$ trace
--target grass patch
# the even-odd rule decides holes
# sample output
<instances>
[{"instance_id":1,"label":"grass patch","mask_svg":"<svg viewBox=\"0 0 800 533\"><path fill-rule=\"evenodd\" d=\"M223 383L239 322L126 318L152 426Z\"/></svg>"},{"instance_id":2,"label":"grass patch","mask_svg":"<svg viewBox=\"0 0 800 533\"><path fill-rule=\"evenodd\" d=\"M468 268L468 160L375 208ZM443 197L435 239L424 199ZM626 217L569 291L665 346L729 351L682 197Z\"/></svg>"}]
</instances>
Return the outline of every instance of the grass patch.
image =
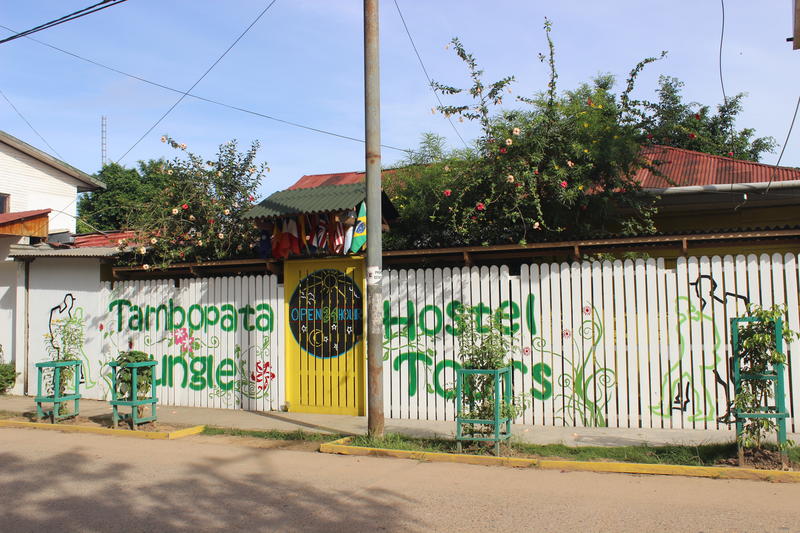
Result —
<instances>
[{"instance_id":1,"label":"grass patch","mask_svg":"<svg viewBox=\"0 0 800 533\"><path fill-rule=\"evenodd\" d=\"M308 432L300 430L290 431L269 430L263 431L207 426L202 433L206 435L222 435L257 438L271 440L296 441L321 442L326 442L338 439L345 435L312 432Z\"/></svg>"},{"instance_id":2,"label":"grass patch","mask_svg":"<svg viewBox=\"0 0 800 533\"><path fill-rule=\"evenodd\" d=\"M790 462L795 463L800 463L800 447L792 447L787 449L787 454L790 461Z\"/></svg>"},{"instance_id":3,"label":"grass patch","mask_svg":"<svg viewBox=\"0 0 800 533\"><path fill-rule=\"evenodd\" d=\"M650 446L646 445L615 447L572 447L561 444L540 445L516 442L512 442L507 445L504 455L532 457L536 458L551 457L582 461L594 461L601 460L637 463L706 466L717 464L722 460L736 456L736 443L712 444L693 446ZM414 438L396 434L388 434L378 440L367 436L355 436L349 444L356 446L402 450L452 453L456 452L455 440L443 439ZM478 454L492 454L492 448L487 446L476 446L465 443L465 453ZM796 454L800 455L800 450L795 449Z\"/></svg>"},{"instance_id":4,"label":"grass patch","mask_svg":"<svg viewBox=\"0 0 800 533\"><path fill-rule=\"evenodd\" d=\"M511 443L512 449L527 455L532 455L540 457L558 457L571 460L584 461L610 460L620 462L701 466L709 466L717 464L724 459L735 457L737 452L735 443L711 444L692 446L667 445L663 446L652 446L646 445L611 447L571 447L561 444L539 445L523 443Z\"/></svg>"},{"instance_id":5,"label":"grass patch","mask_svg":"<svg viewBox=\"0 0 800 533\"><path fill-rule=\"evenodd\" d=\"M455 441L445 439L425 438L415 438L393 433L387 433L383 438L376 438L366 435L359 435L354 437L348 444L354 446L411 451L440 452L449 453L457 451Z\"/></svg>"}]
</instances>

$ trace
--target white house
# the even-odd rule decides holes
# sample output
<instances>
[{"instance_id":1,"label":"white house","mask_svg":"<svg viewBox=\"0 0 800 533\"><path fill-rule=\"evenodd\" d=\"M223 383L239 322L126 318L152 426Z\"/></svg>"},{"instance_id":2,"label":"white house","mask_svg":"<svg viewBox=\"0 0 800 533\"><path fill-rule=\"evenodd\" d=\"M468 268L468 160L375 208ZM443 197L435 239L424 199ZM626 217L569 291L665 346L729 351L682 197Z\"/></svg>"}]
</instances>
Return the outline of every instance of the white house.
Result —
<instances>
[{"instance_id":1,"label":"white house","mask_svg":"<svg viewBox=\"0 0 800 533\"><path fill-rule=\"evenodd\" d=\"M0 130L0 345L6 362L15 362L18 371L24 374L26 353L30 348L24 334L30 319L29 309L31 278L38 270L34 257L13 259L15 247L46 241L49 234L72 234L76 230L77 194L105 188L105 184L81 171ZM68 270L86 268L86 257L76 260L61 259L61 269L49 263L42 274L53 282ZM13 392L23 392L21 375ZM96 260L91 263L97 271L99 280L99 264ZM51 263L59 259L51 258L40 262ZM64 288L69 286L68 281L62 278Z\"/></svg>"}]
</instances>

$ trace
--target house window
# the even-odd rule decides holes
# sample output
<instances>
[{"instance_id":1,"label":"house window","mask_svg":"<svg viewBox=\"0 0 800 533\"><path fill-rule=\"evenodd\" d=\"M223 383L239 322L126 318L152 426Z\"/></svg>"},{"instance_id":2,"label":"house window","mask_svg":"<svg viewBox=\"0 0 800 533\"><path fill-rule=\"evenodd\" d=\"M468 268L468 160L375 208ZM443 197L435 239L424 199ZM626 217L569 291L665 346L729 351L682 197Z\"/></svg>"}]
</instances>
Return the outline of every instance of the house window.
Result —
<instances>
[{"instance_id":1,"label":"house window","mask_svg":"<svg viewBox=\"0 0 800 533\"><path fill-rule=\"evenodd\" d=\"M8 213L10 210L10 196L7 194L0 194L0 213Z\"/></svg>"}]
</instances>

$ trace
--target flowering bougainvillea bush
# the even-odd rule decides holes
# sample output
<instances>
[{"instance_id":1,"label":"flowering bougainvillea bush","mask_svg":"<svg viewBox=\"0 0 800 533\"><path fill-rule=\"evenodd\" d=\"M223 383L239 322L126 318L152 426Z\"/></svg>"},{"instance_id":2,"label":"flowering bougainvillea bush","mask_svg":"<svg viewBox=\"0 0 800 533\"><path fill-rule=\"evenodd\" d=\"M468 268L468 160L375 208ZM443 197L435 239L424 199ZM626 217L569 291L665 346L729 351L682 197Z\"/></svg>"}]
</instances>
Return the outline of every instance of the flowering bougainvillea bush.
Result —
<instances>
[{"instance_id":1,"label":"flowering bougainvillea bush","mask_svg":"<svg viewBox=\"0 0 800 533\"><path fill-rule=\"evenodd\" d=\"M469 70L470 86L465 89L434 82L433 87L446 97L468 99L463 104L438 106L437 110L450 119L478 122L482 133L469 150L450 153L430 148L431 137L424 139L423 153L443 154L432 161L417 162L410 156L407 167L385 175L386 189L401 215L386 239L386 248L405 248L524 243L535 241L653 233L656 198L644 191L634 175L644 166L658 174L658 162L644 159L641 146L654 142L653 130L662 137L663 123L652 118L661 111L654 104L632 98L636 81L643 68L661 57L645 58L632 69L621 92L614 91L614 77L603 74L571 91L559 92L550 21L544 21L549 53L538 58L550 68L546 90L531 96L512 96L513 75L492 83L484 82L482 70L456 37L450 44ZM706 129L684 130L688 142L690 136L711 135ZM504 99L517 103L518 109L501 108ZM694 120L689 126L706 124L703 120Z\"/></svg>"},{"instance_id":2,"label":"flowering bougainvillea bush","mask_svg":"<svg viewBox=\"0 0 800 533\"><path fill-rule=\"evenodd\" d=\"M227 259L252 256L259 237L259 231L252 222L243 220L242 216L255 202L257 189L267 168L265 164L257 165L255 161L259 145L256 141L246 153L239 152L235 140L220 146L215 160L207 160L189 152L163 164L169 183L162 193L130 215L130 227L135 228L135 236L128 241L121 241L120 247L129 251L124 257L130 265L141 265L144 269L163 268L174 263ZM186 145L165 136L161 140L180 152L186 152Z\"/></svg>"}]
</instances>

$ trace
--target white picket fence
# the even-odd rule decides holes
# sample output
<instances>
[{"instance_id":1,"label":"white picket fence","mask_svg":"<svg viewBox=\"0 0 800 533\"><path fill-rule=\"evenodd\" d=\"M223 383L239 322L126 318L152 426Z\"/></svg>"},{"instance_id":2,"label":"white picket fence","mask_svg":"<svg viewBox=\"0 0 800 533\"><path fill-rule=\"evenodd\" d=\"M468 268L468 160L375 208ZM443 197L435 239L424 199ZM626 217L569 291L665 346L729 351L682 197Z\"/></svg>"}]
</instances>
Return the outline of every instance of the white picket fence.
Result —
<instances>
[{"instance_id":1,"label":"white picket fence","mask_svg":"<svg viewBox=\"0 0 800 533\"><path fill-rule=\"evenodd\" d=\"M470 309L484 320L497 315L511 338L515 396L527 405L518 422L540 425L596 425L621 427L718 429L728 427L724 420L733 392L729 364L729 318L746 315L745 298L756 305L788 304L790 328L798 331L798 256L791 254L680 258L672 269L661 259L563 263L523 266L519 275L511 275L505 266L384 271L385 306L384 381L385 411L392 418L453 420L455 404L446 397L452 394L459 339L453 317L459 305ZM796 341L788 347L789 406L793 415L800 407L800 361L800 347Z\"/></svg>"},{"instance_id":2,"label":"white picket fence","mask_svg":"<svg viewBox=\"0 0 800 533\"><path fill-rule=\"evenodd\" d=\"M252 410L279 410L284 401L283 312L283 291L275 276L247 276L182 280L178 286L171 280L135 281L104 283L99 294L103 311L102 356L109 360L121 350L132 349L151 354L157 361L157 396L161 404L221 408L240 408ZM103 366L106 360L94 360L99 372L108 372Z\"/></svg>"},{"instance_id":3,"label":"white picket fence","mask_svg":"<svg viewBox=\"0 0 800 533\"><path fill-rule=\"evenodd\" d=\"M393 418L452 420L454 377L458 362L459 331L454 317L460 308L470 309L484 325L497 316L514 346L508 358L513 367L514 395L526 406L517 422L539 425L592 425L621 427L718 429L729 427L722 421L733 392L729 367L729 318L745 315L745 298L756 305L788 304L789 327L799 331L797 254L682 258L670 266L662 259L524 265L516 276L505 266L384 271L384 394L386 415ZM82 356L89 370L84 397L108 398L109 385L107 362L128 347L151 354L159 362L157 394L161 404L277 411L285 404L284 292L274 275L183 280L178 285L168 280L103 283L93 293L87 286L75 294L77 307L56 315L49 311L50 320L70 315L81 323L86 336ZM38 294L33 286L31 297L37 306L29 337L39 343L48 329L48 309L70 299L49 289ZM788 345L788 390L791 415L800 411L800 344ZM31 368L30 387L35 391L35 371ZM39 350L35 359L47 359L46 351Z\"/></svg>"}]
</instances>

